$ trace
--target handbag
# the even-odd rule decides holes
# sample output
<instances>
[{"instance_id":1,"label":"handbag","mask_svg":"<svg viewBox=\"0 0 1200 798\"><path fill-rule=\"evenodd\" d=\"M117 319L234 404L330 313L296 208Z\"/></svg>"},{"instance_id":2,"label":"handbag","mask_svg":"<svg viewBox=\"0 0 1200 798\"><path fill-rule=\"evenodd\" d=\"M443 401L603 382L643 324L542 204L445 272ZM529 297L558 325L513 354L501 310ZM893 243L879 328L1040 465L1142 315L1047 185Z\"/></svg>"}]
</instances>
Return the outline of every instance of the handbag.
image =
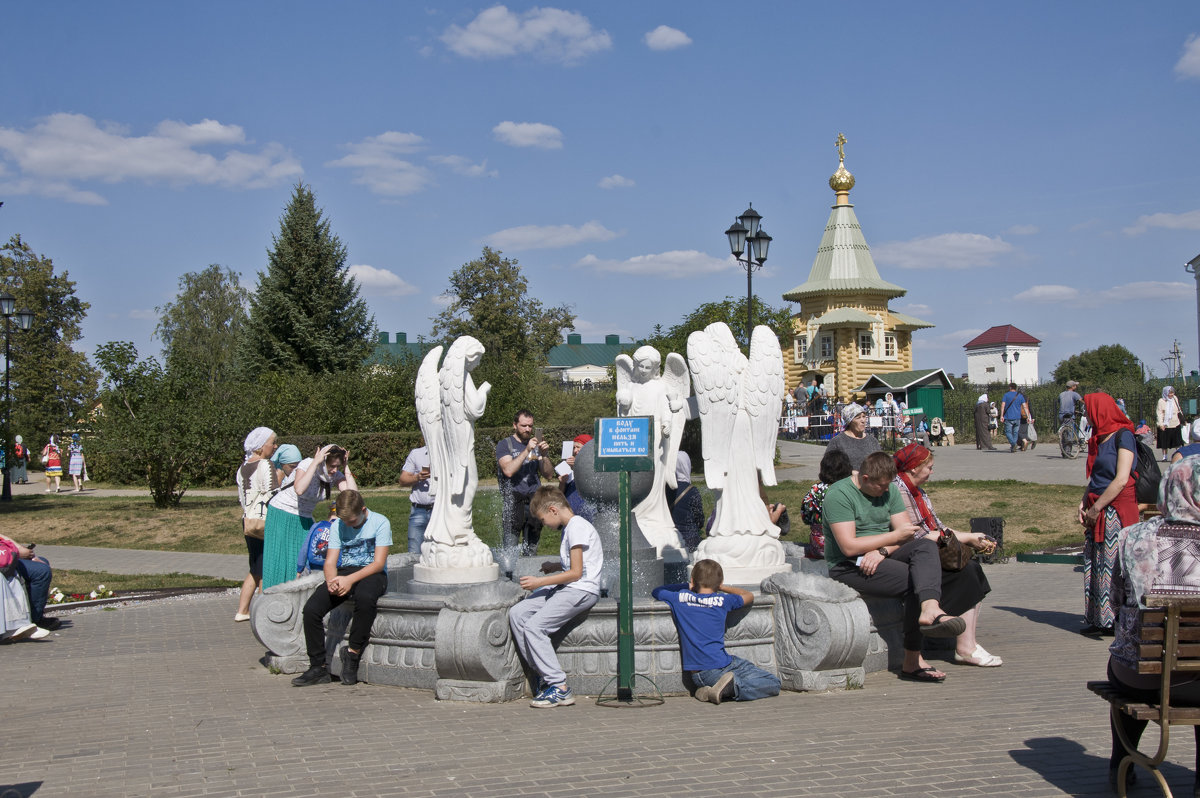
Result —
<instances>
[{"instance_id":1,"label":"handbag","mask_svg":"<svg viewBox=\"0 0 1200 798\"><path fill-rule=\"evenodd\" d=\"M1032 420L1030 420L1027 425L1027 439L1032 442L1037 442L1038 438L1037 432L1035 428L1034 424Z\"/></svg>"},{"instance_id":2,"label":"handbag","mask_svg":"<svg viewBox=\"0 0 1200 798\"><path fill-rule=\"evenodd\" d=\"M252 538L265 539L265 519L261 518L243 517L243 523L244 535Z\"/></svg>"},{"instance_id":3,"label":"handbag","mask_svg":"<svg viewBox=\"0 0 1200 798\"><path fill-rule=\"evenodd\" d=\"M10 578L15 574L17 561L20 557L20 553L16 544L5 538L0 538L0 574L6 579Z\"/></svg>"},{"instance_id":4,"label":"handbag","mask_svg":"<svg viewBox=\"0 0 1200 798\"><path fill-rule=\"evenodd\" d=\"M948 529L943 528L941 536L938 542L938 551L941 564L943 570L956 572L962 570L973 557L973 550L960 541L954 533Z\"/></svg>"}]
</instances>

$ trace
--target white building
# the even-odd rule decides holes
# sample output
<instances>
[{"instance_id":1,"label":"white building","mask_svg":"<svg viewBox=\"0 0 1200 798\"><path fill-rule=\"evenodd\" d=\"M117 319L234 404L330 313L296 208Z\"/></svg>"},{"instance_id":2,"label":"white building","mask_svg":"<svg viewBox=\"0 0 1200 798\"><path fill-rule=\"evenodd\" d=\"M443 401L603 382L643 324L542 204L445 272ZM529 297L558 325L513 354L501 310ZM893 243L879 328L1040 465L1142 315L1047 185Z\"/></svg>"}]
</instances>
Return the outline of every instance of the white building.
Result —
<instances>
[{"instance_id":1,"label":"white building","mask_svg":"<svg viewBox=\"0 0 1200 798\"><path fill-rule=\"evenodd\" d=\"M967 376L970 383L978 385L1013 382L1023 386L1036 385L1039 381L1038 355L1041 341L1011 325L1002 325L990 328L964 345L967 358Z\"/></svg>"}]
</instances>

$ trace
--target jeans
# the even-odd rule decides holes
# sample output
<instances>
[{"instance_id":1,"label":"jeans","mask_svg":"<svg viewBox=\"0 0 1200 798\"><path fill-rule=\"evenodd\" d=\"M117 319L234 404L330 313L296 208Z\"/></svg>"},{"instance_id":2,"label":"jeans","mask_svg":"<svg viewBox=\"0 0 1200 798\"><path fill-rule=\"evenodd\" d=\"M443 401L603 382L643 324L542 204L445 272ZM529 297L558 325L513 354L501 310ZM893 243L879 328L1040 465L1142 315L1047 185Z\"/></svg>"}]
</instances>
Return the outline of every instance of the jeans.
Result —
<instances>
[{"instance_id":1,"label":"jeans","mask_svg":"<svg viewBox=\"0 0 1200 798\"><path fill-rule=\"evenodd\" d=\"M765 671L746 660L733 655L731 663L724 668L703 670L692 672L692 679L698 685L713 686L724 673L731 671L734 675L734 696L736 701L747 701L779 695L781 684L777 677Z\"/></svg>"},{"instance_id":2,"label":"jeans","mask_svg":"<svg viewBox=\"0 0 1200 798\"><path fill-rule=\"evenodd\" d=\"M413 505L408 519L408 552L420 553L424 535L432 513L432 507L429 508Z\"/></svg>"},{"instance_id":3,"label":"jeans","mask_svg":"<svg viewBox=\"0 0 1200 798\"><path fill-rule=\"evenodd\" d=\"M355 583L345 595L335 596L330 594L325 583L321 583L305 604L302 612L307 654L312 667L324 665L326 657L324 616L350 598L354 601L353 618L349 635L349 648L361 654L369 640L372 626L377 613L377 601L387 591L388 581L386 572L377 572ZM338 568L338 575L347 575L360 571L360 567Z\"/></svg>"},{"instance_id":4,"label":"jeans","mask_svg":"<svg viewBox=\"0 0 1200 798\"><path fill-rule=\"evenodd\" d=\"M30 608L32 621L36 624L40 624L43 620L43 614L48 598L52 577L51 566L42 558L31 559L20 559L16 561L18 571L26 581L30 599Z\"/></svg>"},{"instance_id":5,"label":"jeans","mask_svg":"<svg viewBox=\"0 0 1200 798\"><path fill-rule=\"evenodd\" d=\"M1005 418L1004 425L1004 434L1010 444L1010 448L1016 447L1018 439L1018 432L1020 425L1020 419L1009 420Z\"/></svg>"}]
</instances>

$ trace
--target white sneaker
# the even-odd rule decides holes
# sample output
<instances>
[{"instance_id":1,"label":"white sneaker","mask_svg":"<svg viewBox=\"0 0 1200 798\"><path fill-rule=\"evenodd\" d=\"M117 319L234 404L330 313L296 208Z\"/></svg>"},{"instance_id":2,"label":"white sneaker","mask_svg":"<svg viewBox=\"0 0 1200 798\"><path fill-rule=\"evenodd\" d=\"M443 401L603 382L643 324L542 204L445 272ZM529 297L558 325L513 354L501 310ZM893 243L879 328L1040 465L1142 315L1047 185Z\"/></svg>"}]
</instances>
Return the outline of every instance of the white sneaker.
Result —
<instances>
[{"instance_id":1,"label":"white sneaker","mask_svg":"<svg viewBox=\"0 0 1200 798\"><path fill-rule=\"evenodd\" d=\"M239 613L235 613L233 618L235 622L244 622L249 620L251 616L249 614Z\"/></svg>"},{"instance_id":2,"label":"white sneaker","mask_svg":"<svg viewBox=\"0 0 1200 798\"><path fill-rule=\"evenodd\" d=\"M50 631L41 627L37 627L35 631L29 635L28 639L33 640L41 640L50 636Z\"/></svg>"},{"instance_id":3,"label":"white sneaker","mask_svg":"<svg viewBox=\"0 0 1200 798\"><path fill-rule=\"evenodd\" d=\"M11 633L9 639L13 641L19 640L35 636L37 631L44 631L32 623L21 627Z\"/></svg>"}]
</instances>

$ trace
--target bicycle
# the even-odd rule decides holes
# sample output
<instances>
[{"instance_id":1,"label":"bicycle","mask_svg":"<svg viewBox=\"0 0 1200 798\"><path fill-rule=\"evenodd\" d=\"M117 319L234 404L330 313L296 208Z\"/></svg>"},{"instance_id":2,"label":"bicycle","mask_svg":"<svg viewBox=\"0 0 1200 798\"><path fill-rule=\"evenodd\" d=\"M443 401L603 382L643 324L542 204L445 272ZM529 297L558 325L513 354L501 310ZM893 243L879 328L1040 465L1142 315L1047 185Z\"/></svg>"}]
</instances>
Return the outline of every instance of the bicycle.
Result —
<instances>
[{"instance_id":1,"label":"bicycle","mask_svg":"<svg viewBox=\"0 0 1200 798\"><path fill-rule=\"evenodd\" d=\"M1062 415L1062 423L1058 431L1060 450L1063 458L1070 459L1076 459L1080 453L1085 438L1076 414Z\"/></svg>"}]
</instances>

